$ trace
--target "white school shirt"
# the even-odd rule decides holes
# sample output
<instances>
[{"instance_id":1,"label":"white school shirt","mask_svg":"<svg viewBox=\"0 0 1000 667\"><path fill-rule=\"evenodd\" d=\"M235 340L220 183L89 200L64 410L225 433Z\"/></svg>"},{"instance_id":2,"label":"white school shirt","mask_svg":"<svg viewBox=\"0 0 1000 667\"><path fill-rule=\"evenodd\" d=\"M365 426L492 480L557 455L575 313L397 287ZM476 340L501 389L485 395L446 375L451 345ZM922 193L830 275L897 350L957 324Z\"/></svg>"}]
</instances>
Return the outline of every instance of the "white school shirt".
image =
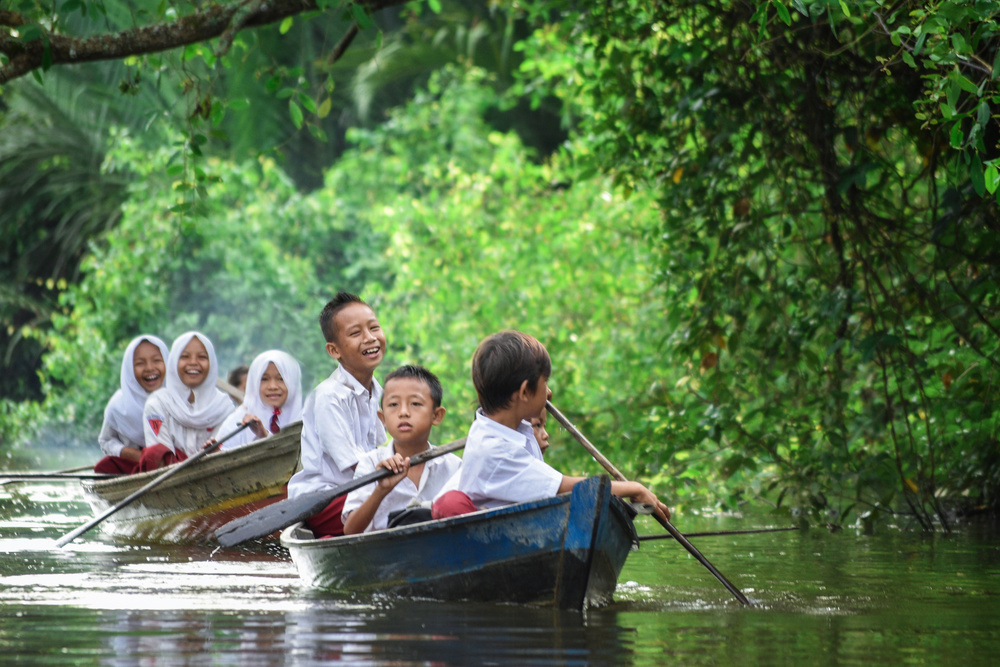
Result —
<instances>
[{"instance_id":1,"label":"white school shirt","mask_svg":"<svg viewBox=\"0 0 1000 667\"><path fill-rule=\"evenodd\" d=\"M418 486L407 477L400 481L381 502L365 532L387 529L390 512L405 509L415 501L421 503L432 501L448 481L461 468L461 458L449 453L424 462ZM375 471L379 462L392 457L395 453L394 443L390 443L366 453L360 457L354 473L355 480ZM350 513L360 507L374 492L377 482L373 482L349 493L346 499L342 515L345 523ZM436 448L431 444L431 450Z\"/></svg>"},{"instance_id":2,"label":"white school shirt","mask_svg":"<svg viewBox=\"0 0 1000 667\"><path fill-rule=\"evenodd\" d=\"M98 437L98 441L104 454L111 456L121 456L121 452L126 446L141 450L145 445L143 412L145 403L149 395L135 377L134 364L134 353L139 344L145 341L158 347L165 364L169 357L169 350L164 342L156 336L145 334L136 337L129 343L123 356L120 372L120 388L113 395L106 407L101 430Z\"/></svg>"},{"instance_id":3,"label":"white school shirt","mask_svg":"<svg viewBox=\"0 0 1000 667\"><path fill-rule=\"evenodd\" d=\"M353 469L362 455L384 444L387 439L386 431L377 414L383 389L373 377L371 393L339 365L331 376L318 385L308 396L303 407L300 457L302 469L291 477L287 487L289 499L316 491L329 490L352 480L354 475Z\"/></svg>"},{"instance_id":4,"label":"white school shirt","mask_svg":"<svg viewBox=\"0 0 1000 667\"><path fill-rule=\"evenodd\" d=\"M160 442L176 453L182 452L189 457L202 450L206 441L213 437L220 437L226 434L220 432L225 418L221 416L213 426L201 427L189 427L180 422L175 415L171 413L163 400L164 394L159 389L150 395L145 404L145 417L143 426L145 434L146 447Z\"/></svg>"},{"instance_id":5,"label":"white school shirt","mask_svg":"<svg viewBox=\"0 0 1000 667\"><path fill-rule=\"evenodd\" d=\"M115 427L113 415L109 414L106 409L104 420L98 436L98 441L103 453L108 456L116 456L120 457L122 451L126 446L141 450L145 447L145 438L135 441L128 437L127 433L123 431L118 431ZM140 413L139 418L139 423L142 424L142 416Z\"/></svg>"},{"instance_id":6,"label":"white school shirt","mask_svg":"<svg viewBox=\"0 0 1000 667\"><path fill-rule=\"evenodd\" d=\"M152 393L146 401L143 412L143 428L146 447L160 443L177 453L183 452L188 457L200 451L207 440L214 436L225 436L218 431L232 407L230 398L216 387L218 361L212 343L203 333L190 331L182 334L173 341L166 364L166 376L163 386ZM179 359L188 343L196 336L205 347L209 358L209 368L205 378L197 387L189 388L183 384L178 371ZM188 400L193 393L194 403Z\"/></svg>"},{"instance_id":7,"label":"white school shirt","mask_svg":"<svg viewBox=\"0 0 1000 667\"><path fill-rule=\"evenodd\" d=\"M480 407L468 434L458 478L457 488L467 494L472 502L481 509L488 509L555 496L564 476L542 460L542 454L529 423L523 420L515 431L487 417Z\"/></svg>"},{"instance_id":8,"label":"white school shirt","mask_svg":"<svg viewBox=\"0 0 1000 667\"><path fill-rule=\"evenodd\" d=\"M267 433L264 437L270 436L270 424L274 411L273 407L264 403L260 395L260 388L262 377L270 363L274 363L286 386L287 394L278 416L278 426L280 431L292 423L301 419L302 412L301 383L301 370L297 361L290 355L280 350L269 350L260 354L252 361L247 374L244 400L224 421L227 431L238 428L248 413L260 418ZM241 447L256 441L258 436L248 427L222 444L219 451L227 451Z\"/></svg>"}]
</instances>

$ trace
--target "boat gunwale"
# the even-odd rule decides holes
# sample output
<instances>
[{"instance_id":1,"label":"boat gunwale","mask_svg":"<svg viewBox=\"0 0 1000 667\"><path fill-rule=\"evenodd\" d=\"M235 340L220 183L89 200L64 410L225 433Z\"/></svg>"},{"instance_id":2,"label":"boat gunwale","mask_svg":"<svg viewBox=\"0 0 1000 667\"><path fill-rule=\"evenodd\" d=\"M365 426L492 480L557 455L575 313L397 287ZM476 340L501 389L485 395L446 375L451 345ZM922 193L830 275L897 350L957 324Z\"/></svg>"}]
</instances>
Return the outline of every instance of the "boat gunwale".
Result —
<instances>
[{"instance_id":1,"label":"boat gunwale","mask_svg":"<svg viewBox=\"0 0 1000 667\"><path fill-rule=\"evenodd\" d=\"M639 543L633 520L638 514L635 508L611 494L608 475L596 475L587 479L597 483L596 493L581 489L551 497L368 533L328 538L313 538L301 521L283 529L279 544L289 551L301 578L309 588L364 595L393 593L407 597L435 599L481 599L501 603L513 602L578 610L612 599L614 586L629 551L634 551ZM374 563L349 565L367 552L396 561L394 554L420 548L422 541L440 547L447 540L481 542L480 537L491 533L495 522L501 551L480 559L451 563L451 567L414 570L409 574ZM560 529L534 551L506 553L509 537L519 535L518 524L536 525L554 512L560 516ZM504 588L505 575L486 584L489 594L474 580L495 568L523 568L527 563L531 572L552 567L552 576L545 578L551 590L537 582L535 587ZM566 541L570 531L578 534L571 547ZM586 528L572 517L588 517ZM451 591L438 598L440 585ZM598 565L597 552L604 554ZM520 542L515 536L511 544Z\"/></svg>"},{"instance_id":2,"label":"boat gunwale","mask_svg":"<svg viewBox=\"0 0 1000 667\"><path fill-rule=\"evenodd\" d=\"M159 493L213 476L223 471L231 472L263 460L273 459L288 453L284 450L299 449L300 445L301 421L289 425L279 433L231 450L214 453L204 458L200 465L193 466L167 480L156 489ZM85 495L101 499L120 494L124 494L144 486L169 470L168 466L156 470L128 475L118 475L111 478L98 480L81 480L80 484Z\"/></svg>"},{"instance_id":3,"label":"boat gunwale","mask_svg":"<svg viewBox=\"0 0 1000 667\"><path fill-rule=\"evenodd\" d=\"M417 534L436 530L464 523L479 522L506 514L521 513L543 508L549 505L557 505L570 502L572 495L571 491L556 496L503 506L498 508L483 509L465 514L370 532L326 538L306 537L295 537L296 531L309 529L303 528L303 522L298 522L283 529L280 535L280 544L286 548L313 549L327 550L342 546L348 547L371 542L395 540ZM623 520L629 526L633 544L638 544L636 532L633 521L637 512L622 500L612 495L608 506L617 507L619 520ZM597 475L596 477L608 477L605 475Z\"/></svg>"}]
</instances>

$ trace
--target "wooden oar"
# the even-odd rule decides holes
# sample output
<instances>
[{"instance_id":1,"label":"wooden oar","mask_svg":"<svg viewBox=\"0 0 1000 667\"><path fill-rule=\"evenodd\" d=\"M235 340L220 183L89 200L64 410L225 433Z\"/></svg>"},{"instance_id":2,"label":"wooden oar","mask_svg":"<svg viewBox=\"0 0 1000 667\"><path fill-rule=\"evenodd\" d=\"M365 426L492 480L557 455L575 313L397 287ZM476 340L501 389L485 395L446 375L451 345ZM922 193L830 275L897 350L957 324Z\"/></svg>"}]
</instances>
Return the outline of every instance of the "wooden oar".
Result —
<instances>
[{"instance_id":1,"label":"wooden oar","mask_svg":"<svg viewBox=\"0 0 1000 667\"><path fill-rule=\"evenodd\" d=\"M230 547L257 538L264 537L310 517L320 512L335 499L365 485L395 474L390 469L378 468L373 472L332 489L313 492L299 497L286 499L266 506L247 515L235 519L221 526L213 535L222 546ZM437 457L461 449L465 446L466 438L461 439L411 457L410 466L418 465Z\"/></svg>"},{"instance_id":2,"label":"wooden oar","mask_svg":"<svg viewBox=\"0 0 1000 667\"><path fill-rule=\"evenodd\" d=\"M693 556L715 576L743 605L752 606L750 602L743 593L724 577L701 553L697 548L693 545L667 520L653 514L654 518ZM577 439L580 443L605 469L613 478L619 481L627 481L623 474L591 443L583 435L550 401L546 401L546 408L553 417Z\"/></svg>"},{"instance_id":3,"label":"wooden oar","mask_svg":"<svg viewBox=\"0 0 1000 667\"><path fill-rule=\"evenodd\" d=\"M3 483L20 481L43 480L59 480L74 481L84 479L101 479L119 476L118 475L95 473L81 473L73 474L57 472L39 472L28 471L19 473L0 473L0 478L4 479Z\"/></svg>"},{"instance_id":4,"label":"wooden oar","mask_svg":"<svg viewBox=\"0 0 1000 667\"><path fill-rule=\"evenodd\" d=\"M9 483L27 481L34 479L65 479L74 480L82 478L80 477L69 476L70 473L77 473L86 470L92 470L93 465L85 465L54 471L38 472L32 471L0 473L0 487Z\"/></svg>"},{"instance_id":5,"label":"wooden oar","mask_svg":"<svg viewBox=\"0 0 1000 667\"><path fill-rule=\"evenodd\" d=\"M686 538L692 538L716 536L725 536L753 534L791 531L800 529L796 526L791 527L752 529L730 530L715 531L695 532L683 533ZM648 541L666 539L674 539L672 534L666 534L644 535L638 536L638 541Z\"/></svg>"},{"instance_id":6,"label":"wooden oar","mask_svg":"<svg viewBox=\"0 0 1000 667\"><path fill-rule=\"evenodd\" d=\"M230 384L221 378L217 378L216 383L217 387L229 395L229 396L240 404L244 399L244 392Z\"/></svg>"},{"instance_id":7,"label":"wooden oar","mask_svg":"<svg viewBox=\"0 0 1000 667\"><path fill-rule=\"evenodd\" d=\"M55 544L59 549L139 498L168 479L216 450L226 441L248 427L249 423L242 425L221 439L202 449L190 457L181 462L166 468L164 473L154 479L99 516L72 531L58 540Z\"/></svg>"}]
</instances>

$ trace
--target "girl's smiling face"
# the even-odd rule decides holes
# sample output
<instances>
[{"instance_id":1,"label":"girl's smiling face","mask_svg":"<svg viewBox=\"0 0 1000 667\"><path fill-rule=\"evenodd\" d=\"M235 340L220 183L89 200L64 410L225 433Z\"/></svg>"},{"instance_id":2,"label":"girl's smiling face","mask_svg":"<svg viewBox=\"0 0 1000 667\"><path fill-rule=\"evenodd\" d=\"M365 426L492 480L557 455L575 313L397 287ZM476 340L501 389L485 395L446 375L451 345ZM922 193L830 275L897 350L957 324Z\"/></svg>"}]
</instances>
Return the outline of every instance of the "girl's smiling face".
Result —
<instances>
[{"instance_id":1,"label":"girl's smiling face","mask_svg":"<svg viewBox=\"0 0 1000 667\"><path fill-rule=\"evenodd\" d=\"M197 337L193 337L185 347L180 356L177 370L183 384L189 388L193 389L201 385L205 380L210 369L210 360L206 347Z\"/></svg>"},{"instance_id":2,"label":"girl's smiling face","mask_svg":"<svg viewBox=\"0 0 1000 667\"><path fill-rule=\"evenodd\" d=\"M283 407L288 395L287 387L279 371L274 363L270 362L267 366L261 379L260 388L260 398L265 404L275 408Z\"/></svg>"},{"instance_id":3,"label":"girl's smiling face","mask_svg":"<svg viewBox=\"0 0 1000 667\"><path fill-rule=\"evenodd\" d=\"M148 393L157 389L162 385L166 371L165 362L159 348L148 340L144 340L136 346L133 356L133 368L136 379L142 388Z\"/></svg>"}]
</instances>

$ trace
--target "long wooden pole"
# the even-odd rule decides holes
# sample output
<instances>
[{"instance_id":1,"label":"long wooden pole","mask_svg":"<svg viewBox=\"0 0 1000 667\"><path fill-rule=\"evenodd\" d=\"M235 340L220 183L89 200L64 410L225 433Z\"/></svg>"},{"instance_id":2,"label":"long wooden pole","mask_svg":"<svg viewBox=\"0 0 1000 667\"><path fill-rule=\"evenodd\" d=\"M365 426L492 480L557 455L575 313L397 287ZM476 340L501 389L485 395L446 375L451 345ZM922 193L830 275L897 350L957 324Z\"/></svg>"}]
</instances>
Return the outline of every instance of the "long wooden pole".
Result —
<instances>
[{"instance_id":1,"label":"long wooden pole","mask_svg":"<svg viewBox=\"0 0 1000 667\"><path fill-rule=\"evenodd\" d=\"M712 565L690 541L673 526L670 521L653 514L654 518L693 556L715 576L740 603L746 606L753 606L746 596ZM546 408L553 417L576 438L579 443L598 461L613 478L619 481L628 481L624 476L551 402L546 400Z\"/></svg>"},{"instance_id":2,"label":"long wooden pole","mask_svg":"<svg viewBox=\"0 0 1000 667\"><path fill-rule=\"evenodd\" d=\"M791 527L748 529L726 530L684 533L685 538L696 538L705 537L742 535L791 531L798 530L798 527L793 526ZM666 539L673 539L673 536L669 534L656 534L654 535L642 535L638 536L638 541L648 541Z\"/></svg>"},{"instance_id":3,"label":"long wooden pole","mask_svg":"<svg viewBox=\"0 0 1000 667\"><path fill-rule=\"evenodd\" d=\"M116 477L117 475L98 473L75 473L75 474L59 472L43 472L28 471L20 473L0 473L1 484L11 482L41 480L50 480L77 481L83 479L102 479Z\"/></svg>"},{"instance_id":4,"label":"long wooden pole","mask_svg":"<svg viewBox=\"0 0 1000 667\"><path fill-rule=\"evenodd\" d=\"M231 547L250 540L264 537L314 515L321 511L335 499L365 485L396 474L386 468L377 468L372 472L332 489L317 491L293 498L289 498L261 508L251 513L234 519L217 529L214 535L216 539L222 546ZM410 465L415 466L435 458L462 449L465 445L466 437L418 454L411 458Z\"/></svg>"},{"instance_id":5,"label":"long wooden pole","mask_svg":"<svg viewBox=\"0 0 1000 667\"><path fill-rule=\"evenodd\" d=\"M216 450L226 441L248 427L249 423L242 425L221 439L202 449L184 461L168 467L165 472L154 479L99 516L74 530L61 538L55 543L56 547L61 548L78 537L139 498L168 479Z\"/></svg>"},{"instance_id":6,"label":"long wooden pole","mask_svg":"<svg viewBox=\"0 0 1000 667\"><path fill-rule=\"evenodd\" d=\"M43 472L31 471L16 472L16 471L0 473L0 486L12 483L28 481L35 479L72 480L76 480L88 477L74 476L69 473L77 473L86 470L92 470L93 465L85 465L54 471L47 471ZM91 473L96 476L96 473Z\"/></svg>"},{"instance_id":7,"label":"long wooden pole","mask_svg":"<svg viewBox=\"0 0 1000 667\"><path fill-rule=\"evenodd\" d=\"M240 403L244 400L244 392L230 384L221 378L217 378L216 383L218 388L228 394L231 398Z\"/></svg>"}]
</instances>

